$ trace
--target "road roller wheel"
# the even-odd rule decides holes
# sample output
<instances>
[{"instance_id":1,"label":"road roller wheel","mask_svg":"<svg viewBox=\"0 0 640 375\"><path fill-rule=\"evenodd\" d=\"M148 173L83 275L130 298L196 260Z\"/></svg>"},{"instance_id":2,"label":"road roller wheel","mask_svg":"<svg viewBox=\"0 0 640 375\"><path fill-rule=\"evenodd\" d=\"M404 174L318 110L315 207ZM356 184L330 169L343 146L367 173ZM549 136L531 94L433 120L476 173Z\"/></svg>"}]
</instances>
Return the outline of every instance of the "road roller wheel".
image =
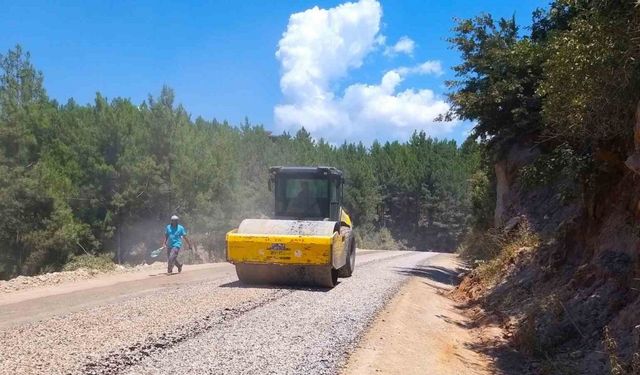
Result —
<instances>
[{"instance_id":1,"label":"road roller wheel","mask_svg":"<svg viewBox=\"0 0 640 375\"><path fill-rule=\"evenodd\" d=\"M243 284L252 285L275 285L306 286L332 288L337 284L338 272L329 266L291 266L264 264L236 264L236 271L238 278Z\"/></svg>"},{"instance_id":2,"label":"road roller wheel","mask_svg":"<svg viewBox=\"0 0 640 375\"><path fill-rule=\"evenodd\" d=\"M338 276L342 278L352 277L351 276L355 267L356 249L355 237L351 234L348 239L348 246L346 264L338 270Z\"/></svg>"},{"instance_id":3,"label":"road roller wheel","mask_svg":"<svg viewBox=\"0 0 640 375\"><path fill-rule=\"evenodd\" d=\"M240 282L244 284L251 285L263 284L265 280L260 280L260 276L256 274L254 270L248 267L241 265L236 265L236 273Z\"/></svg>"}]
</instances>

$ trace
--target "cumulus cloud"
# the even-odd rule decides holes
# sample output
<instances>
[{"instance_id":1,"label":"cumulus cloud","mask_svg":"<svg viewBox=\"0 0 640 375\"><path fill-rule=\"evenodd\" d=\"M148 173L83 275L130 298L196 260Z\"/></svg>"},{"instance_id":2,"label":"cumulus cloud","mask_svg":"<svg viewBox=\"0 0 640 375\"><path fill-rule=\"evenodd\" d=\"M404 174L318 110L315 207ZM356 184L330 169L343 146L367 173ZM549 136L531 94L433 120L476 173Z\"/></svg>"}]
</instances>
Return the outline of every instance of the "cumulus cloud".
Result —
<instances>
[{"instance_id":1,"label":"cumulus cloud","mask_svg":"<svg viewBox=\"0 0 640 375\"><path fill-rule=\"evenodd\" d=\"M440 61L427 61L417 66L417 72L423 74L433 74L439 76L444 74L444 72L441 64Z\"/></svg>"},{"instance_id":2,"label":"cumulus cloud","mask_svg":"<svg viewBox=\"0 0 640 375\"><path fill-rule=\"evenodd\" d=\"M350 68L361 67L364 57L376 46L382 12L379 2L372 0L362 0L357 3L347 3L328 10L316 7L290 16L288 27L279 42L276 57L280 60L283 73L280 83L282 91L287 97L297 100L327 100L328 86L330 82L345 75Z\"/></svg>"},{"instance_id":3,"label":"cumulus cloud","mask_svg":"<svg viewBox=\"0 0 640 375\"><path fill-rule=\"evenodd\" d=\"M440 61L432 60L428 60L416 66L410 67L403 67L396 69L399 73L403 75L414 74L426 75L431 74L431 75L440 76L444 74L444 70L443 69Z\"/></svg>"},{"instance_id":4,"label":"cumulus cloud","mask_svg":"<svg viewBox=\"0 0 640 375\"><path fill-rule=\"evenodd\" d=\"M350 125L342 130L348 139L361 137L366 140L371 140L373 136L387 134L394 138L406 138L416 129L425 131L430 134L441 134L450 130L456 123L441 123L433 121L437 116L448 111L449 105L443 100L438 98L432 90L426 89L414 89L398 90L399 85L410 72L393 70L384 74L379 84L356 84L348 86L339 104L344 112L349 114Z\"/></svg>"},{"instance_id":5,"label":"cumulus cloud","mask_svg":"<svg viewBox=\"0 0 640 375\"><path fill-rule=\"evenodd\" d=\"M395 45L386 47L384 54L388 56L392 56L398 54L402 54L413 55L415 47L415 42L407 36L403 36L397 41Z\"/></svg>"},{"instance_id":6,"label":"cumulus cloud","mask_svg":"<svg viewBox=\"0 0 640 375\"><path fill-rule=\"evenodd\" d=\"M329 141L339 143L346 139L369 142L375 139L398 139L408 137L414 129L423 130L432 135L445 134L456 123L435 123L434 118L448 110L448 104L429 89L400 89L400 85L407 76L413 74L425 74L440 75L443 71L439 61L430 61L411 67L402 67L386 72L377 84L356 83L345 88L343 92L336 92L336 82L347 76L349 71L361 67L366 57L384 42L384 38L380 33L382 10L377 0L361 0L355 3L346 3L330 9L313 8L291 15L287 29L279 42L276 54L282 69L280 87L286 102L273 108L277 130L295 131L302 125L316 137L323 137Z\"/></svg>"}]
</instances>

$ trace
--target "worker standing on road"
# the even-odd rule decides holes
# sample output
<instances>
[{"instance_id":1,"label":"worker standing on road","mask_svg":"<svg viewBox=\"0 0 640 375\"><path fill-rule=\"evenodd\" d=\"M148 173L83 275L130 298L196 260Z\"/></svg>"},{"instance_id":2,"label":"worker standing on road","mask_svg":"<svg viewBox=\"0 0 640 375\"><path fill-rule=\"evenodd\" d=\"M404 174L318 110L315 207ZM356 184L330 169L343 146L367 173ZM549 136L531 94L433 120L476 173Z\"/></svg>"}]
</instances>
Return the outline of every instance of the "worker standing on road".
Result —
<instances>
[{"instance_id":1,"label":"worker standing on road","mask_svg":"<svg viewBox=\"0 0 640 375\"><path fill-rule=\"evenodd\" d=\"M187 236L187 232L185 228L178 223L179 217L174 214L171 218L171 223L166 226L165 235L163 246L167 249L168 267L168 274L174 273L173 272L174 263L177 267L178 273L182 271L183 264L180 263L177 258L182 245L182 239L184 239L191 250L192 246Z\"/></svg>"}]
</instances>

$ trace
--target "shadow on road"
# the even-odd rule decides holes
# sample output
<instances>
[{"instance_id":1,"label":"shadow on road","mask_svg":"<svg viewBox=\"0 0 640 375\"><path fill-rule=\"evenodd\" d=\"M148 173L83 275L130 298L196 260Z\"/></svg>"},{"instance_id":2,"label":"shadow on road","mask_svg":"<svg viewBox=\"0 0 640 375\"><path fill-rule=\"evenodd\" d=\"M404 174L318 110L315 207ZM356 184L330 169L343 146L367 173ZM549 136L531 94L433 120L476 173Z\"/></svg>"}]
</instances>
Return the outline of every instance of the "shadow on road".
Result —
<instances>
[{"instance_id":1,"label":"shadow on road","mask_svg":"<svg viewBox=\"0 0 640 375\"><path fill-rule=\"evenodd\" d=\"M497 343L492 341L490 342L466 343L465 347L470 350L486 355L488 357L493 359L494 366L498 373L505 375L517 375L525 373L531 373L526 370L526 360L523 355L515 350L505 343ZM563 372L552 372L550 373L563 374ZM540 372L544 374L548 372Z\"/></svg>"},{"instance_id":2,"label":"shadow on road","mask_svg":"<svg viewBox=\"0 0 640 375\"><path fill-rule=\"evenodd\" d=\"M165 276L174 276L179 274L177 273L172 273L170 274L166 272L160 272L162 273L150 274L149 275L150 277Z\"/></svg>"},{"instance_id":3,"label":"shadow on road","mask_svg":"<svg viewBox=\"0 0 640 375\"><path fill-rule=\"evenodd\" d=\"M408 268L405 267L395 268L395 271L406 276L415 276L428 279L439 283L454 286L458 284L459 282L458 274L460 273L461 269L450 269L445 267L424 265L426 266L419 266Z\"/></svg>"},{"instance_id":4,"label":"shadow on road","mask_svg":"<svg viewBox=\"0 0 640 375\"><path fill-rule=\"evenodd\" d=\"M339 280L334 288L326 288L303 286L275 285L260 285L246 284L238 280L220 285L221 288L237 288L244 289L248 288L253 289L263 289L284 290L299 291L320 292L325 293L333 290L338 287L341 283Z\"/></svg>"},{"instance_id":5,"label":"shadow on road","mask_svg":"<svg viewBox=\"0 0 640 375\"><path fill-rule=\"evenodd\" d=\"M507 375L521 374L524 369L524 360L523 355L514 350L506 341L497 339L492 337L487 337L472 343L465 343L464 346L468 349L486 356L493 359L494 369L499 373ZM424 279L424 283L437 290L446 296L446 293L459 284L461 280L458 276L465 269L457 267L447 267L427 265L405 268L400 267L393 269L397 272L404 275L418 277ZM491 328L491 326L501 326L500 322L493 321L486 319L480 321L476 321L465 319L456 319L443 313L435 316L447 323L464 329ZM468 314L469 309L481 305L476 301L469 301L465 303L457 303L455 309L462 315ZM451 287L443 287L443 284Z\"/></svg>"}]
</instances>

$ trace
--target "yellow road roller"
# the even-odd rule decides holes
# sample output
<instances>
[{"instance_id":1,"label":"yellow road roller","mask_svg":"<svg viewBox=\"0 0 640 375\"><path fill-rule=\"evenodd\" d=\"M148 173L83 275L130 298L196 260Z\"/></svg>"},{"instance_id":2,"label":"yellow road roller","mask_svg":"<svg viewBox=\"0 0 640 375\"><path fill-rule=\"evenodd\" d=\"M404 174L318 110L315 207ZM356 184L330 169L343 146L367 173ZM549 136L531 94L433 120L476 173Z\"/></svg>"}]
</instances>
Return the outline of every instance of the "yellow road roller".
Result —
<instances>
[{"instance_id":1,"label":"yellow road roller","mask_svg":"<svg viewBox=\"0 0 640 375\"><path fill-rule=\"evenodd\" d=\"M269 168L269 190L274 192L275 200L274 216L270 219L246 219L241 222L238 228L226 233L226 251L227 261L235 265L237 275L240 281L245 284L311 286L331 288L336 285L338 277L346 278L351 276L355 267L356 243L352 231L352 222L342 205L344 179L343 172L333 167L278 167Z\"/></svg>"}]
</instances>

